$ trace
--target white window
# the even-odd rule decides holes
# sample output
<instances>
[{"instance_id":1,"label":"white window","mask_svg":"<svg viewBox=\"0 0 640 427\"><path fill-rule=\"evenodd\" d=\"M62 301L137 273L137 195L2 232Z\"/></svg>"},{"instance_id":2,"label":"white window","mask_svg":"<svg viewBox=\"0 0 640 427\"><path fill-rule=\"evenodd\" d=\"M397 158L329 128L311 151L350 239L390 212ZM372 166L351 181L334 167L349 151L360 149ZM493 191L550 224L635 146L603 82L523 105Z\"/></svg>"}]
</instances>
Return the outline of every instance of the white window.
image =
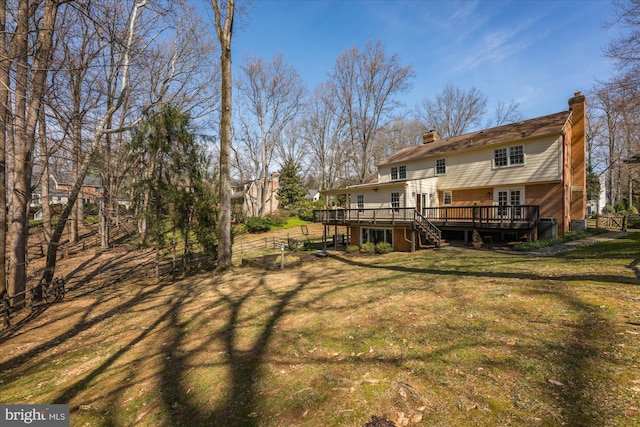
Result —
<instances>
[{"instance_id":1,"label":"white window","mask_svg":"<svg viewBox=\"0 0 640 427\"><path fill-rule=\"evenodd\" d=\"M522 145L519 146L511 147L510 146L509 153L510 151L509 160L510 165L520 165L524 164L524 149Z\"/></svg>"},{"instance_id":2,"label":"white window","mask_svg":"<svg viewBox=\"0 0 640 427\"><path fill-rule=\"evenodd\" d=\"M391 207L395 212L399 212L400 204L400 193L398 192L392 192L391 195Z\"/></svg>"},{"instance_id":3,"label":"white window","mask_svg":"<svg viewBox=\"0 0 640 427\"><path fill-rule=\"evenodd\" d=\"M393 167L391 169L391 180L399 180L406 179L406 166L402 165L403 166Z\"/></svg>"},{"instance_id":4,"label":"white window","mask_svg":"<svg viewBox=\"0 0 640 427\"><path fill-rule=\"evenodd\" d=\"M501 148L503 149L498 149L494 150L494 167L503 167L508 166L507 149L505 148Z\"/></svg>"},{"instance_id":5,"label":"white window","mask_svg":"<svg viewBox=\"0 0 640 427\"><path fill-rule=\"evenodd\" d=\"M375 244L382 242L385 242L393 245L393 230L391 229L361 228L361 243L373 242Z\"/></svg>"},{"instance_id":6,"label":"white window","mask_svg":"<svg viewBox=\"0 0 640 427\"><path fill-rule=\"evenodd\" d=\"M357 195L357 209L361 212L365 211L364 210L364 195Z\"/></svg>"},{"instance_id":7,"label":"white window","mask_svg":"<svg viewBox=\"0 0 640 427\"><path fill-rule=\"evenodd\" d=\"M438 175L442 175L446 174L446 159L442 158L444 159L437 159L436 161L435 170L435 174Z\"/></svg>"},{"instance_id":8,"label":"white window","mask_svg":"<svg viewBox=\"0 0 640 427\"><path fill-rule=\"evenodd\" d=\"M522 218L522 206L524 202L524 191L521 189L515 188L517 189L500 189L495 192L496 196L495 202L498 206L497 213L499 217L518 219Z\"/></svg>"},{"instance_id":9,"label":"white window","mask_svg":"<svg viewBox=\"0 0 640 427\"><path fill-rule=\"evenodd\" d=\"M452 192L450 191L444 191L443 194L443 204L446 205L451 205L452 203Z\"/></svg>"},{"instance_id":10,"label":"white window","mask_svg":"<svg viewBox=\"0 0 640 427\"><path fill-rule=\"evenodd\" d=\"M521 145L504 148L494 149L493 166L495 168L499 168L512 166L525 165L525 158L524 147L525 146Z\"/></svg>"}]
</instances>

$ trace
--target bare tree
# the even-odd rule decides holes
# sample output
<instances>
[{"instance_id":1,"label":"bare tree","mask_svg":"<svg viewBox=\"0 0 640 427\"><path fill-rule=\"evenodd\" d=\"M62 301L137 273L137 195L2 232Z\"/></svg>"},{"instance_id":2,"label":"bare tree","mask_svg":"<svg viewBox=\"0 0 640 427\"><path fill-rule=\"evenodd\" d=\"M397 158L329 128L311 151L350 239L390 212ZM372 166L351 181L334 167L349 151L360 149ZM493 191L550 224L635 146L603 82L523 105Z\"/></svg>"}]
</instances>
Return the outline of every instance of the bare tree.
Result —
<instances>
[{"instance_id":1,"label":"bare tree","mask_svg":"<svg viewBox=\"0 0 640 427\"><path fill-rule=\"evenodd\" d=\"M622 72L637 76L640 69L640 0L616 0L614 3L616 18L610 25L618 30L618 36L612 39L605 49L605 55L612 59ZM637 84L638 80L634 77L633 81Z\"/></svg>"},{"instance_id":2,"label":"bare tree","mask_svg":"<svg viewBox=\"0 0 640 427\"><path fill-rule=\"evenodd\" d=\"M242 112L239 116L240 130L240 139L252 163L251 177L261 186L255 205L257 209L252 215L263 216L269 203L270 186L269 177L277 146L287 125L293 121L302 109L306 90L298 73L284 59L282 53L278 53L266 64L262 58L246 58L241 68L243 74L238 80L237 87L239 96L238 101Z\"/></svg>"},{"instance_id":3,"label":"bare tree","mask_svg":"<svg viewBox=\"0 0 640 427\"><path fill-rule=\"evenodd\" d=\"M230 159L232 139L232 96L231 45L233 30L235 0L211 0L214 13L214 23L221 50L220 58L221 70L221 104L220 127L220 151L219 155L220 167L220 188L219 192L220 204L218 227L218 250L217 271L222 272L232 267L231 217L231 164Z\"/></svg>"},{"instance_id":4,"label":"bare tree","mask_svg":"<svg viewBox=\"0 0 640 427\"><path fill-rule=\"evenodd\" d=\"M494 112L494 119L487 122L486 127L496 127L524 120L524 115L518 110L519 104L513 100L507 105L501 101L496 106Z\"/></svg>"},{"instance_id":5,"label":"bare tree","mask_svg":"<svg viewBox=\"0 0 640 427\"><path fill-rule=\"evenodd\" d=\"M426 130L422 124L418 121L399 116L388 123L377 135L374 152L374 160L376 164L397 151L405 147L422 143L422 136Z\"/></svg>"},{"instance_id":6,"label":"bare tree","mask_svg":"<svg viewBox=\"0 0 640 427\"><path fill-rule=\"evenodd\" d=\"M394 97L410 88L412 79L415 74L411 66L402 66L397 53L387 57L383 44L379 41L375 42L368 41L362 51L357 46L346 50L337 60L333 71L330 76L331 87L335 90L334 95L338 103L338 114L346 133L351 165L356 174L358 182L363 183L375 168L372 154L376 133L392 118L394 111L400 104Z\"/></svg>"},{"instance_id":7,"label":"bare tree","mask_svg":"<svg viewBox=\"0 0 640 427\"><path fill-rule=\"evenodd\" d=\"M6 136L12 139L13 145L9 147L13 164L13 170L9 208L10 269L8 290L11 295L22 295L15 299L13 303L21 303L26 286L28 229L28 211L31 194L31 183L33 156L36 138L36 130L42 104L51 57L54 31L60 2L53 0L35 3L27 0L18 0L16 14L5 14L6 18L15 18L14 27L10 36L9 57L11 62L7 69L9 78L7 88L11 89L6 104L5 128ZM35 34L34 38L30 38L30 34Z\"/></svg>"},{"instance_id":8,"label":"bare tree","mask_svg":"<svg viewBox=\"0 0 640 427\"><path fill-rule=\"evenodd\" d=\"M7 195L6 156L9 116L9 78L11 66L11 61L9 51L9 41L6 36L7 30L7 5L6 0L0 0L0 107L0 206L7 206ZM4 298L7 292L6 283L6 226L0 227L0 298ZM7 224L7 210L0 208L0 224Z\"/></svg>"},{"instance_id":9,"label":"bare tree","mask_svg":"<svg viewBox=\"0 0 640 427\"><path fill-rule=\"evenodd\" d=\"M589 113L590 119L591 138L590 147L592 152L591 160L600 172L606 174L606 196L607 204L614 206L625 198L630 201L632 197L625 194L630 185L633 171L627 161L640 151L638 136L640 132L640 123L637 117L636 112L640 106L640 94L624 79L621 83L616 81L600 85L594 88L591 95L592 101Z\"/></svg>"},{"instance_id":10,"label":"bare tree","mask_svg":"<svg viewBox=\"0 0 640 427\"><path fill-rule=\"evenodd\" d=\"M302 123L302 119L297 119L288 123L285 127L279 139L276 144L276 161L280 169L285 165L287 159L292 159L300 168L304 179L309 171L308 159L309 149L303 134L304 130Z\"/></svg>"},{"instance_id":11,"label":"bare tree","mask_svg":"<svg viewBox=\"0 0 640 427\"><path fill-rule=\"evenodd\" d=\"M315 90L310 100L303 124L304 130L304 136L311 153L311 162L320 181L320 189L332 189L337 185L338 177L338 171L341 170L346 158L343 147L344 136L339 122L340 118L337 113L338 105L333 95L334 91L330 84L321 84Z\"/></svg>"},{"instance_id":12,"label":"bare tree","mask_svg":"<svg viewBox=\"0 0 640 427\"><path fill-rule=\"evenodd\" d=\"M58 244L70 214L80 193L84 180L92 161L92 157L98 148L105 135L119 132L123 129L114 129L110 127L113 122L114 115L119 112L127 101L130 89L130 76L131 56L136 34L140 33L139 20L142 12L146 5L148 0L141 0L134 3L131 7L130 13L120 50L114 51L114 56L118 58L116 62L119 66L117 72L119 87L111 102L106 102L106 109L100 118L92 135L91 141L79 165L77 177L71 188L67 204L59 218L48 246L46 264L42 282L51 283L55 270Z\"/></svg>"},{"instance_id":13,"label":"bare tree","mask_svg":"<svg viewBox=\"0 0 640 427\"><path fill-rule=\"evenodd\" d=\"M423 99L417 108L419 119L428 130L434 130L439 137L446 138L460 135L479 127L486 112L487 98L479 89L472 87L468 90L464 90L449 84L447 84L441 93L437 95L434 100L428 99Z\"/></svg>"}]
</instances>

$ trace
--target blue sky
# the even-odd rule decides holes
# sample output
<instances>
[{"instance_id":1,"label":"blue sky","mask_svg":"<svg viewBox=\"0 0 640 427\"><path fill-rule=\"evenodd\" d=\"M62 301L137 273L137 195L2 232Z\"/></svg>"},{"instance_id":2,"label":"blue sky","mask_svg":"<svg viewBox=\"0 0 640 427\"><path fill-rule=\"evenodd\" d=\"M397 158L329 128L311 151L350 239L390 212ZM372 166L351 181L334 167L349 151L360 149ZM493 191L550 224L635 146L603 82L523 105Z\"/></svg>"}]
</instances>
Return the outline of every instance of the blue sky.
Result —
<instances>
[{"instance_id":1,"label":"blue sky","mask_svg":"<svg viewBox=\"0 0 640 427\"><path fill-rule=\"evenodd\" d=\"M424 98L433 98L447 83L465 89L475 86L488 96L490 111L499 102L518 101L520 110L527 119L568 109L567 100L576 91L586 91L597 81L609 78L612 73L611 63L602 55L602 50L616 30L605 28L605 23L611 20L614 11L611 2L602 0L558 0L512 1L500 0L469 1L316 0L255 0L248 15L241 19L233 37L233 60L236 67L245 55L269 59L277 52L282 52L286 61L297 70L310 91L327 79L339 55L351 46L363 47L367 40L382 40L388 56L397 52L402 64L411 64L416 73L412 89L399 98L409 110Z\"/></svg>"}]
</instances>

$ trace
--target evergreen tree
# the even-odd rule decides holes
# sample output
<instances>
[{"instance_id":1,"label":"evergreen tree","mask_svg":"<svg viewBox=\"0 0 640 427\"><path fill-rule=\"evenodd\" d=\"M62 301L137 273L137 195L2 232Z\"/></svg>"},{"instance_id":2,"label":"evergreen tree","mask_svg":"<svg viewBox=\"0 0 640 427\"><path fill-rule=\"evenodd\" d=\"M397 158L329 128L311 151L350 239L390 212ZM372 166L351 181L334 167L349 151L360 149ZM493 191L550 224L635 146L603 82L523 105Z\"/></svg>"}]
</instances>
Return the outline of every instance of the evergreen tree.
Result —
<instances>
[{"instance_id":1,"label":"evergreen tree","mask_svg":"<svg viewBox=\"0 0 640 427\"><path fill-rule=\"evenodd\" d=\"M157 251L157 263L160 259L160 250L167 245L167 238L171 230L173 235L181 235L184 245L182 261L185 271L192 251L190 237L193 232L206 253L212 257L216 257L216 221L211 217L217 198L211 182L209 163L203 146L197 140L188 115L171 105L165 105L158 111L147 111L144 115L144 119L134 131L131 143L132 159L139 169L138 179L134 186L140 219L147 226L140 230L142 235L141 243L146 244L144 236L148 233L155 244Z\"/></svg>"},{"instance_id":2,"label":"evergreen tree","mask_svg":"<svg viewBox=\"0 0 640 427\"><path fill-rule=\"evenodd\" d=\"M304 188L302 179L299 175L299 166L292 157L288 157L285 162L280 172L280 183L277 196L281 208L286 209L294 209L304 199L307 194L307 190Z\"/></svg>"},{"instance_id":3,"label":"evergreen tree","mask_svg":"<svg viewBox=\"0 0 640 427\"><path fill-rule=\"evenodd\" d=\"M594 174L592 167L589 165L587 168L586 184L587 196L587 200L596 200L599 198L601 189L599 177L595 172Z\"/></svg>"}]
</instances>

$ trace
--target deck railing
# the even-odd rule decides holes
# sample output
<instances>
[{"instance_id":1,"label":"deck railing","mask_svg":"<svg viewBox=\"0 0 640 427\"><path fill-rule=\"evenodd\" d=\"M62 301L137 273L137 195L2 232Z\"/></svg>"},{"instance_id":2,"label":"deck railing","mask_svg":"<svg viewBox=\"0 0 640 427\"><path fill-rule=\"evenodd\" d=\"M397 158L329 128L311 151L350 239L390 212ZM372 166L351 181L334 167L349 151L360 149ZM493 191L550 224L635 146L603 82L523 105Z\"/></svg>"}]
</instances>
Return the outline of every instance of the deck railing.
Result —
<instances>
[{"instance_id":1,"label":"deck railing","mask_svg":"<svg viewBox=\"0 0 640 427\"><path fill-rule=\"evenodd\" d=\"M526 225L533 228L539 219L539 205L533 205L491 206L459 206L426 208L422 209L421 215L437 225L464 225L476 227L489 226L495 226ZM413 223L415 208L378 208L376 209L338 209L318 210L314 211L314 222L329 224L356 224L360 223L377 224L392 224Z\"/></svg>"},{"instance_id":2,"label":"deck railing","mask_svg":"<svg viewBox=\"0 0 640 427\"><path fill-rule=\"evenodd\" d=\"M414 219L415 208L379 208L375 209L340 209L314 210L314 222L320 223L331 224L364 223L374 223L382 222L386 224L394 224L398 222L412 222Z\"/></svg>"},{"instance_id":3,"label":"deck railing","mask_svg":"<svg viewBox=\"0 0 640 427\"><path fill-rule=\"evenodd\" d=\"M537 224L539 217L539 205L519 205L495 206L491 206L479 206L447 207L427 208L423 209L423 215L428 219L446 225L450 223L471 223L471 225L480 227L484 225L516 223L521 224Z\"/></svg>"}]
</instances>

